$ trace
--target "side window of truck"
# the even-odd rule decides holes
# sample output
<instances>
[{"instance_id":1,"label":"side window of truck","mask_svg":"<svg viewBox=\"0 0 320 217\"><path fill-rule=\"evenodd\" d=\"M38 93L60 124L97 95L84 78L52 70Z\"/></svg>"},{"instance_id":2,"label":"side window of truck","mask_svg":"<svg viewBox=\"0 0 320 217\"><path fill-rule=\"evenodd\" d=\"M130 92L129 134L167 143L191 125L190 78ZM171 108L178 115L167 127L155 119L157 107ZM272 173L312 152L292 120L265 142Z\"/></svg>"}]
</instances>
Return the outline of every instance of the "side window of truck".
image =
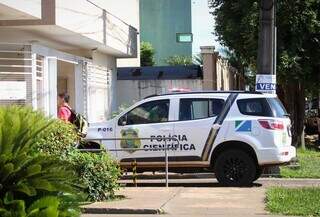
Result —
<instances>
[{"instance_id":1,"label":"side window of truck","mask_svg":"<svg viewBox=\"0 0 320 217\"><path fill-rule=\"evenodd\" d=\"M121 123L125 120L126 125L148 124L153 123L159 123L168 122L169 114L169 112L170 100L156 100L158 101L154 101L143 103L144 104L138 106L130 111L119 119L119 125L125 125Z\"/></svg>"},{"instance_id":2,"label":"side window of truck","mask_svg":"<svg viewBox=\"0 0 320 217\"><path fill-rule=\"evenodd\" d=\"M191 99L187 98L189 99L180 99L179 114L179 120L182 121L194 120L212 117L219 115L222 109L224 104L224 100L220 99Z\"/></svg>"}]
</instances>

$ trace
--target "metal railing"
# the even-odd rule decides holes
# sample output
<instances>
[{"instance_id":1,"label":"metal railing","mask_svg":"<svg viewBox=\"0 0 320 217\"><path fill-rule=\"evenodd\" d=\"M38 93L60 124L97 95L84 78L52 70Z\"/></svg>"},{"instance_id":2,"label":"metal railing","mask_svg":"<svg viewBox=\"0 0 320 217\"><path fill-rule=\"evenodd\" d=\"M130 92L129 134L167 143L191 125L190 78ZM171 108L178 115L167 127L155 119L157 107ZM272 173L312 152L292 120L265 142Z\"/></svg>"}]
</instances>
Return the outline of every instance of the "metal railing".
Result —
<instances>
[{"instance_id":1,"label":"metal railing","mask_svg":"<svg viewBox=\"0 0 320 217\"><path fill-rule=\"evenodd\" d=\"M85 152L101 152L105 151L112 152L118 152L143 151L164 151L165 165L165 182L167 188L169 185L169 158L168 151L173 150L173 148L169 148L167 142L169 141L173 141L178 142L174 145L179 146L180 143L178 139L174 137L162 137L161 140L164 141L164 147L162 148L129 148L109 149L79 149L80 151ZM143 140L156 140L158 139L154 137L150 137L148 138L106 138L100 139L102 138L91 139L87 141L90 142L94 142L98 141L100 145L103 145L103 141L118 141ZM135 166L137 166L136 163Z\"/></svg>"},{"instance_id":2,"label":"metal railing","mask_svg":"<svg viewBox=\"0 0 320 217\"><path fill-rule=\"evenodd\" d=\"M106 46L107 44L107 38L113 41L113 43L119 43L124 46L126 47L127 53L133 56L136 56L138 51L137 50L137 40L138 30L134 27L119 17L112 13L108 11L94 2L90 0L85 0L89 3L103 11L102 12L101 16L103 23L103 42Z\"/></svg>"}]
</instances>

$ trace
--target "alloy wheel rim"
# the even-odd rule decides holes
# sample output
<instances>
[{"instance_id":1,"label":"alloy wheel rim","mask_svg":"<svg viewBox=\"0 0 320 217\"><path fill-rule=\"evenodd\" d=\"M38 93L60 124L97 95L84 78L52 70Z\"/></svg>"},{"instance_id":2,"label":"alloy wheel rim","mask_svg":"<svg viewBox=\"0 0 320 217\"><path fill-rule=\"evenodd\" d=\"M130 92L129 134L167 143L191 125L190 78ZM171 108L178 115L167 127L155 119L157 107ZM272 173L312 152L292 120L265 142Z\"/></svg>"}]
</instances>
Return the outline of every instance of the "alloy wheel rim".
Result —
<instances>
[{"instance_id":1,"label":"alloy wheel rim","mask_svg":"<svg viewBox=\"0 0 320 217\"><path fill-rule=\"evenodd\" d=\"M247 166L243 160L238 158L239 157L231 157L227 159L226 160L223 168L225 176L229 181L234 182L238 182L242 180L246 173L248 169L247 170Z\"/></svg>"}]
</instances>

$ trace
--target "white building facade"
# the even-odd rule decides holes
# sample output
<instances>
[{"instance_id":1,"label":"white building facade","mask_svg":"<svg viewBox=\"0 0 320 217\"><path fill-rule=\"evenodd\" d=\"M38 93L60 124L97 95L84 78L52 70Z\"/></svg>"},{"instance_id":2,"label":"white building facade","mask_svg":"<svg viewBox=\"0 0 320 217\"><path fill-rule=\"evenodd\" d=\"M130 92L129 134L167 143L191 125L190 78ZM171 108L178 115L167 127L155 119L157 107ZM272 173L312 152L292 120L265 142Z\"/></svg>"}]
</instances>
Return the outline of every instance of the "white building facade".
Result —
<instances>
[{"instance_id":1,"label":"white building facade","mask_svg":"<svg viewBox=\"0 0 320 217\"><path fill-rule=\"evenodd\" d=\"M90 122L100 122L106 120L117 106L116 95L117 60L123 65L138 64L138 53L139 41L138 37L139 21L139 0L24 0L0 0L0 105L17 104L31 106L35 109L42 110L45 114L55 117L57 113L57 94L67 92L71 98L70 104L77 112L85 114Z\"/></svg>"}]
</instances>

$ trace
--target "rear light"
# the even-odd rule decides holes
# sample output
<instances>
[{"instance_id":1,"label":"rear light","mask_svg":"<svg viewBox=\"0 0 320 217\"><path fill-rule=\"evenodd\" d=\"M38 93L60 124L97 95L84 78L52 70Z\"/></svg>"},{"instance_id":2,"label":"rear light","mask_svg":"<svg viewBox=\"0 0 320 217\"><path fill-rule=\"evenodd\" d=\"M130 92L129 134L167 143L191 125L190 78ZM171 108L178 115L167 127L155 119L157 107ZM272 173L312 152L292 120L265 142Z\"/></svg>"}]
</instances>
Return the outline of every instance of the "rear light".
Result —
<instances>
[{"instance_id":1,"label":"rear light","mask_svg":"<svg viewBox=\"0 0 320 217\"><path fill-rule=\"evenodd\" d=\"M284 129L284 125L282 121L272 120L271 119L269 120L263 119L265 120L258 120L259 123L263 128L271 130L282 130Z\"/></svg>"}]
</instances>

